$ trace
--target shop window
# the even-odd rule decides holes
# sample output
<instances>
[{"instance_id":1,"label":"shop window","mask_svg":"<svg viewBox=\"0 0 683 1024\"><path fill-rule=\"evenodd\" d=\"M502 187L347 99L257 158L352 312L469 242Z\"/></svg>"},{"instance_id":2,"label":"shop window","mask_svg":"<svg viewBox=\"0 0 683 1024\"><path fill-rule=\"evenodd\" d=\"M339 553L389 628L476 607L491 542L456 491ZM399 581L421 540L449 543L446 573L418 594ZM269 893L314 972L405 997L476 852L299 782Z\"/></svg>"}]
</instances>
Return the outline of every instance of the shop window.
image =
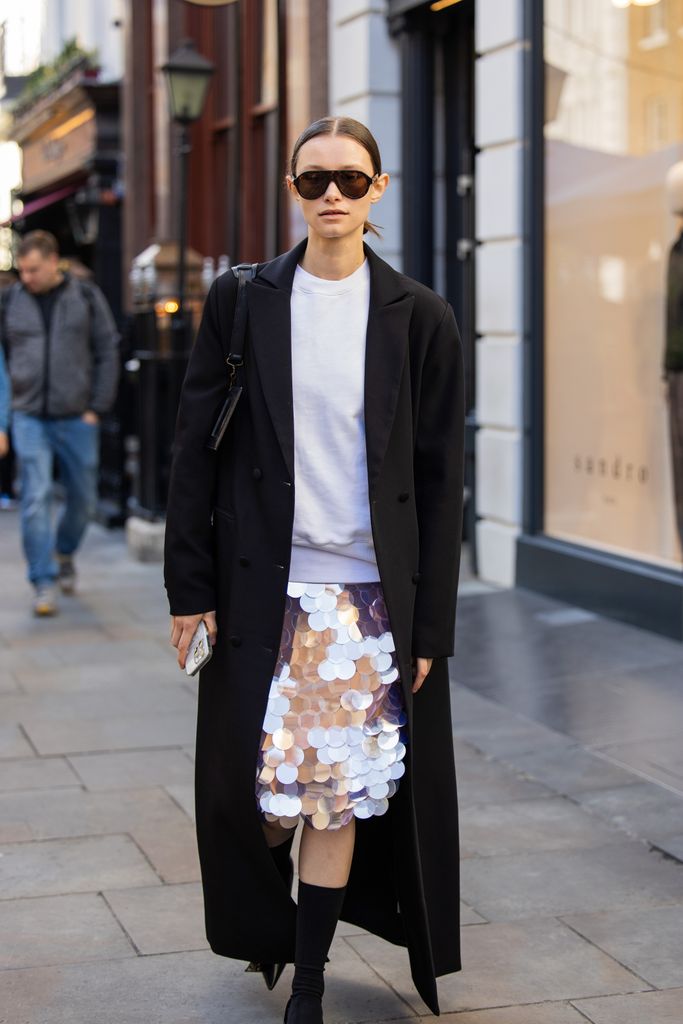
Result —
<instances>
[{"instance_id":1,"label":"shop window","mask_svg":"<svg viewBox=\"0 0 683 1024\"><path fill-rule=\"evenodd\" d=\"M645 133L648 150L654 150L665 146L668 140L668 113L667 100L659 96L649 97L645 102Z\"/></svg>"},{"instance_id":2,"label":"shop window","mask_svg":"<svg viewBox=\"0 0 683 1024\"><path fill-rule=\"evenodd\" d=\"M668 32L669 6L668 0L658 0L657 3L644 9L642 15L644 26L644 32L639 44L640 49L655 49L667 44L669 39Z\"/></svg>"},{"instance_id":3,"label":"shop window","mask_svg":"<svg viewBox=\"0 0 683 1024\"><path fill-rule=\"evenodd\" d=\"M213 238L211 247L214 257L226 253L232 261L236 261L239 245L238 237L239 225L239 116L238 112L239 92L239 14L237 4L216 10L214 28L217 42L213 94L213 105L212 176L216 186L213 199L214 213L212 220Z\"/></svg>"},{"instance_id":4,"label":"shop window","mask_svg":"<svg viewBox=\"0 0 683 1024\"><path fill-rule=\"evenodd\" d=\"M679 30L680 1L619 8L610 0L590 0L590 17L585 3L577 3L570 31L562 21L563 6L555 0L545 0L545 63L550 70L545 125L546 181L545 210L545 532L554 537L669 566L680 566L683 529L683 451L673 438L673 416L683 417L671 402L671 383L664 380L664 352L671 334L670 317L677 308L683 337L683 301L671 304L671 288L683 289L669 274L671 248L683 234L683 216L673 214L666 176L674 165L683 163L683 34ZM642 47L643 38L660 38L657 47Z\"/></svg>"},{"instance_id":5,"label":"shop window","mask_svg":"<svg viewBox=\"0 0 683 1024\"><path fill-rule=\"evenodd\" d=\"M660 0L653 6L646 8L646 12L648 27L648 33L650 36L658 34L666 33L668 20L668 0Z\"/></svg>"},{"instance_id":6,"label":"shop window","mask_svg":"<svg viewBox=\"0 0 683 1024\"><path fill-rule=\"evenodd\" d=\"M282 142L282 71L280 57L282 45L282 0L256 0L244 6L245 27L244 40L246 69L245 74L248 90L244 98L244 132L242 138L245 151L244 164L246 208L252 212L241 236L244 258L251 259L272 258L279 251L281 239L282 182L284 174L284 156Z\"/></svg>"}]
</instances>

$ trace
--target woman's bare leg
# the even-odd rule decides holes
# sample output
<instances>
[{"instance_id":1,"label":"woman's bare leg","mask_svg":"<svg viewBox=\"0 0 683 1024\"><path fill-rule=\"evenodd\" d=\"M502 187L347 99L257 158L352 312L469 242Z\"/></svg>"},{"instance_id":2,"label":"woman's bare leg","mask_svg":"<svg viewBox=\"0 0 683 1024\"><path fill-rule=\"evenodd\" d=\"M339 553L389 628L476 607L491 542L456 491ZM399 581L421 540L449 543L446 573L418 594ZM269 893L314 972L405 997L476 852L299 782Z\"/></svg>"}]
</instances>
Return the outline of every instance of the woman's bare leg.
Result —
<instances>
[{"instance_id":1,"label":"woman's bare leg","mask_svg":"<svg viewBox=\"0 0 683 1024\"><path fill-rule=\"evenodd\" d=\"M338 830L330 831L304 826L299 855L299 874L301 881L311 885L329 888L341 888L347 884L353 855L355 836L355 817L347 825Z\"/></svg>"}]
</instances>

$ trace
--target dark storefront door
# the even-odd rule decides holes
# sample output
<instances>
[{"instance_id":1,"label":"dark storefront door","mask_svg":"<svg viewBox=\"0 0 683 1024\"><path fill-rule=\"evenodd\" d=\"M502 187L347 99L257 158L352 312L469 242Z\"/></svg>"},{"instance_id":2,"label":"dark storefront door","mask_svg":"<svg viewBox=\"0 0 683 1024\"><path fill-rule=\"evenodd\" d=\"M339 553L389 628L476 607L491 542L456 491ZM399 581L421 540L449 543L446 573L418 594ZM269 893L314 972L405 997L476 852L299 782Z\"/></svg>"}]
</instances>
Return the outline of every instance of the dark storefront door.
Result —
<instances>
[{"instance_id":1,"label":"dark storefront door","mask_svg":"<svg viewBox=\"0 0 683 1024\"><path fill-rule=\"evenodd\" d=\"M461 0L435 11L430 4L394 0L390 5L389 24L400 45L402 82L402 189L403 271L445 295L454 308L463 339L466 364L467 450L466 483L468 494L465 529L466 538L473 540L474 524L475 339L474 218L474 0Z\"/></svg>"}]
</instances>

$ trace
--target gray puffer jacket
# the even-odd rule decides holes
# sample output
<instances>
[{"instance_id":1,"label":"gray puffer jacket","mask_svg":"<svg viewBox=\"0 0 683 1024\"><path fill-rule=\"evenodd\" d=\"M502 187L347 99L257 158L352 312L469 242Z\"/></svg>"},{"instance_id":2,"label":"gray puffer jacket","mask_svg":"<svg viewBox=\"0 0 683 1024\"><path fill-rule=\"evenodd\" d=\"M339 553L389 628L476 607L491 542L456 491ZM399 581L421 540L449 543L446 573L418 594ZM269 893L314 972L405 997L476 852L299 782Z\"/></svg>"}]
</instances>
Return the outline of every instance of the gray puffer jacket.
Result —
<instances>
[{"instance_id":1,"label":"gray puffer jacket","mask_svg":"<svg viewBox=\"0 0 683 1024\"><path fill-rule=\"evenodd\" d=\"M109 410L115 398L119 375L118 334L112 314L100 289L90 281L78 281L65 274L66 279L55 300L48 337L39 303L21 283L16 283L2 295L2 341L5 348L11 385L13 410L44 417L61 417L81 415L88 409L100 414Z\"/></svg>"}]
</instances>

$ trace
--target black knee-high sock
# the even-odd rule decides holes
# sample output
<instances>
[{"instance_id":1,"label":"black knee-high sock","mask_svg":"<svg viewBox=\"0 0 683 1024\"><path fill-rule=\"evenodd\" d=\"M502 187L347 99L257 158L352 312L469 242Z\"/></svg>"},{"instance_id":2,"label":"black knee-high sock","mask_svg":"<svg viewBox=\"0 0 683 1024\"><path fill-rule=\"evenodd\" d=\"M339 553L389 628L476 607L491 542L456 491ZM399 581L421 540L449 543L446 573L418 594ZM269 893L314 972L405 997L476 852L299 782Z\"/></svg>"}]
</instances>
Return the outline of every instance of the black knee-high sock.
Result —
<instances>
[{"instance_id":1,"label":"black knee-high sock","mask_svg":"<svg viewBox=\"0 0 683 1024\"><path fill-rule=\"evenodd\" d=\"M292 835L279 845L270 848L270 852L277 869L286 884L290 883L292 869L291 852L294 836L294 830L292 830Z\"/></svg>"},{"instance_id":2,"label":"black knee-high sock","mask_svg":"<svg viewBox=\"0 0 683 1024\"><path fill-rule=\"evenodd\" d=\"M330 888L311 885L300 881L298 891L295 956L295 970L292 985L292 995L308 995L321 999L324 991L324 966L343 904L346 887Z\"/></svg>"}]
</instances>

